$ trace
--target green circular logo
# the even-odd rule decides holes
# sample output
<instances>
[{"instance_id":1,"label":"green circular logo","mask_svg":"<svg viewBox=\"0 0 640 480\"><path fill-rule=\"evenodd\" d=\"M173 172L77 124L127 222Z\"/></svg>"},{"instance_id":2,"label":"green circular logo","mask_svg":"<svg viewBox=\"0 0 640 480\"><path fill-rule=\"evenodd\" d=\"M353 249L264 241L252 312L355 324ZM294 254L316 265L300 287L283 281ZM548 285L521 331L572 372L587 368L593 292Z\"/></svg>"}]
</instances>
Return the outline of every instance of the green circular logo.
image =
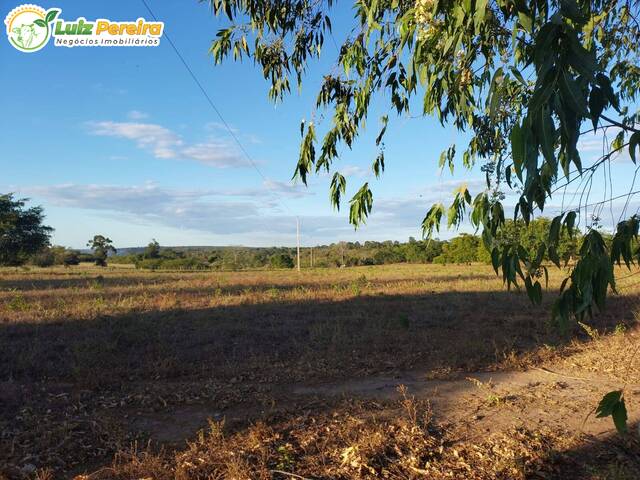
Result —
<instances>
[{"instance_id":1,"label":"green circular logo","mask_svg":"<svg viewBox=\"0 0 640 480\"><path fill-rule=\"evenodd\" d=\"M18 50L27 53L35 52L43 48L48 42L51 37L52 30L50 24L60 12L59 8L47 10L37 5L29 4L24 4L13 9L5 18L6 31L8 39L12 46Z\"/></svg>"}]
</instances>

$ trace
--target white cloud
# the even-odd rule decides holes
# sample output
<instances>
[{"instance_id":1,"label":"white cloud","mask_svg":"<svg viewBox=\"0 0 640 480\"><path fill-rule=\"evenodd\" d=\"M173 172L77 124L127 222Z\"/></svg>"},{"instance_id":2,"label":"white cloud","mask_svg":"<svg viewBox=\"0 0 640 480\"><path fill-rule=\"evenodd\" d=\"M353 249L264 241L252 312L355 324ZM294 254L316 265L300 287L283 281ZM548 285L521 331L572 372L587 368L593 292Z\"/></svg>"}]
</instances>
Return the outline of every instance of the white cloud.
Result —
<instances>
[{"instance_id":1,"label":"white cloud","mask_svg":"<svg viewBox=\"0 0 640 480\"><path fill-rule=\"evenodd\" d=\"M287 183L270 179L266 179L263 184L268 190L276 194L296 198L302 197L308 195L313 195L314 193L308 190L305 186L301 185L294 185Z\"/></svg>"},{"instance_id":2,"label":"white cloud","mask_svg":"<svg viewBox=\"0 0 640 480\"><path fill-rule=\"evenodd\" d=\"M453 193L462 186L465 185L472 196L474 196L486 190L486 180L482 178L472 178L474 179L462 180L442 180L432 184L430 184L418 191L418 196L422 198L435 201L439 201L443 198L449 200L453 200Z\"/></svg>"},{"instance_id":3,"label":"white cloud","mask_svg":"<svg viewBox=\"0 0 640 480\"><path fill-rule=\"evenodd\" d=\"M233 242L269 245L283 240L291 241L291 231L295 232L295 214L284 213L280 207L283 197L294 198L308 194L303 187L272 180L266 180L263 188L228 190L198 190L166 188L153 183L132 186L63 184L20 188L20 194L45 200L45 208L52 206L91 210L96 212L96 223L101 217L121 220L131 224L144 225L153 230L154 225L201 232L223 236ZM356 231L348 222L346 210L336 214L324 208L300 215L304 237L308 243L328 243L343 239L398 239L419 234L418 227L429 205L423 200L399 200L376 198L373 214L365 226Z\"/></svg>"},{"instance_id":4,"label":"white cloud","mask_svg":"<svg viewBox=\"0 0 640 480\"><path fill-rule=\"evenodd\" d=\"M611 144L620 131L619 127L608 127L607 129L599 128L597 132L582 135L578 141L577 148L582 158L592 162L597 161L611 151ZM610 156L612 161L631 161L627 147Z\"/></svg>"},{"instance_id":5,"label":"white cloud","mask_svg":"<svg viewBox=\"0 0 640 480\"><path fill-rule=\"evenodd\" d=\"M180 155L186 158L194 160L204 164L216 167L227 167L244 166L248 165L248 161L236 153L236 150L223 142L209 142L205 143L199 143L185 147L180 151Z\"/></svg>"},{"instance_id":6,"label":"white cloud","mask_svg":"<svg viewBox=\"0 0 640 480\"><path fill-rule=\"evenodd\" d=\"M148 118L150 116L146 113L138 110L132 110L127 113L127 117L132 120L140 120Z\"/></svg>"},{"instance_id":7,"label":"white cloud","mask_svg":"<svg viewBox=\"0 0 640 480\"><path fill-rule=\"evenodd\" d=\"M247 233L276 234L291 227L292 217L280 214L273 208L276 203L272 192L262 189L261 191L253 189L232 191L174 189L161 187L156 184L151 183L142 186L90 185L67 184L21 188L22 193L46 199L47 203L53 206L101 211L106 217L117 213L121 221L126 214L128 221L143 224L156 224L217 234L243 234ZM282 188L277 181L273 183L278 188Z\"/></svg>"},{"instance_id":8,"label":"white cloud","mask_svg":"<svg viewBox=\"0 0 640 480\"><path fill-rule=\"evenodd\" d=\"M602 152L604 148L603 138L599 136L597 137L591 137L584 139L579 140L577 147L580 153L595 152L595 153Z\"/></svg>"},{"instance_id":9,"label":"white cloud","mask_svg":"<svg viewBox=\"0 0 640 480\"><path fill-rule=\"evenodd\" d=\"M326 201L308 210L299 210L291 200L314 194L303 186L266 178L261 186L248 188L208 189L169 188L153 183L126 186L116 185L67 184L16 189L20 194L45 200L45 209L54 206L89 210L94 212L97 224L101 218L117 219L130 225L140 225L149 229L149 238L160 226L175 229L177 235L183 229L184 244L201 234L216 235L217 242L256 245L291 244L295 239L295 215L300 215L304 244L330 243L341 240L368 240L405 239L411 236L420 237L420 224L432 203L441 201L448 204L455 189L465 182L473 196L484 189L484 179L473 178L466 181L450 180L435 182L412 192L404 192L392 197L374 194L373 212L365 225L356 230L348 223L348 208L332 213ZM448 230L443 226L440 233L441 239L453 236L457 232ZM474 231L466 221L459 231ZM283 211L282 204L286 202L295 212ZM554 208L550 205L545 215L550 215ZM512 206L506 206L508 212L512 213ZM129 243L136 244L133 238Z\"/></svg>"},{"instance_id":10,"label":"white cloud","mask_svg":"<svg viewBox=\"0 0 640 480\"><path fill-rule=\"evenodd\" d=\"M94 135L124 138L135 142L138 147L150 151L156 158L163 159L193 160L210 166L222 168L227 167L237 167L250 165L248 160L242 156L234 146L220 140L201 143L188 144L176 133L160 125L151 123L100 121L87 123L90 133Z\"/></svg>"},{"instance_id":11,"label":"white cloud","mask_svg":"<svg viewBox=\"0 0 640 480\"><path fill-rule=\"evenodd\" d=\"M64 207L87 211L87 218L91 218L98 227L105 219L123 222L122 241L128 245L142 245L159 231L170 232L184 244L192 244L203 235L210 235L212 244L274 245L295 243L295 214L300 215L303 245L330 243L342 240L398 240L420 236L420 224L426 212L434 201L450 201L450 191L461 183L452 181L442 182L424 188L422 197L416 192L392 198L381 196L374 196L374 210L366 224L356 231L348 222L348 209L343 208L340 213L332 213L321 205L305 212L294 207L295 213L283 213L280 203L305 191L283 182L270 180L261 187L230 190L168 188L153 183L125 186L115 185L68 184L11 188L6 191L16 191L18 195L32 197L38 202L44 201L46 211L53 207ZM600 215L605 226L613 225L624 208L624 198L600 209L593 205L588 210L589 216L594 211ZM558 213L560 206L558 201L545 208L544 216L552 216ZM442 225L439 238L448 238L458 233ZM138 238L126 235L138 224L145 234ZM627 210L627 215L636 212L640 204L634 200ZM465 221L459 231L473 232L473 228ZM582 209L580 227L590 220ZM481 179L472 179L466 183L480 186ZM511 216L513 205L505 204L507 215ZM91 232L75 233L82 238Z\"/></svg>"},{"instance_id":12,"label":"white cloud","mask_svg":"<svg viewBox=\"0 0 640 480\"><path fill-rule=\"evenodd\" d=\"M348 165L339 170L341 174L346 177L361 177L361 178L369 176L371 172L367 169L360 166L352 165Z\"/></svg>"},{"instance_id":13,"label":"white cloud","mask_svg":"<svg viewBox=\"0 0 640 480\"><path fill-rule=\"evenodd\" d=\"M123 138L135 141L140 148L150 149L157 158L175 158L177 148L182 146L183 142L178 135L160 125L143 123L129 122L123 122L104 121L100 122L90 122L88 125L92 134L100 136L107 136Z\"/></svg>"}]
</instances>

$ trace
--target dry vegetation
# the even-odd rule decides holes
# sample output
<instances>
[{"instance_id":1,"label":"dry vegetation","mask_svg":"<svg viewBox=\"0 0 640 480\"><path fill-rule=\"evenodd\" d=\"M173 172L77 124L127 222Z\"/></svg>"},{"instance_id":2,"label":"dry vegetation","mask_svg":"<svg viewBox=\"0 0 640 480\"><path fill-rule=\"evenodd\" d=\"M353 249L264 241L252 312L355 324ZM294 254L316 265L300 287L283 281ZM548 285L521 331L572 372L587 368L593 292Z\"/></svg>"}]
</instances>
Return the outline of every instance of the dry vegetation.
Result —
<instances>
[{"instance_id":1,"label":"dry vegetation","mask_svg":"<svg viewBox=\"0 0 640 480\"><path fill-rule=\"evenodd\" d=\"M2 270L0 281L0 478L158 479L261 478L559 478L629 479L640 477L638 435L615 436L609 419L584 418L604 392L624 385L630 413L640 411L640 372L634 314L639 290L634 276L621 280L621 295L612 297L608 311L590 321L590 327L563 336L548 322L550 293L541 307L532 306L523 294L505 291L491 269L484 266L390 266L330 270L221 273L149 273L120 268L92 269Z\"/></svg>"}]
</instances>

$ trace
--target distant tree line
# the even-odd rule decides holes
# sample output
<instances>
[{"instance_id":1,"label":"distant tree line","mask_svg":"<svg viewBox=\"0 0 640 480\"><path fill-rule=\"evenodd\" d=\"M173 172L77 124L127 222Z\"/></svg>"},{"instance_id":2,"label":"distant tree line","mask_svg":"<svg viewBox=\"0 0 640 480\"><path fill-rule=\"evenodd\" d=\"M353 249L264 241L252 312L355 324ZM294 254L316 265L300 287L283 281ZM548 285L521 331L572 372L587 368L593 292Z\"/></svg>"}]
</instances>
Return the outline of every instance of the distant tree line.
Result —
<instances>
[{"instance_id":1,"label":"distant tree line","mask_svg":"<svg viewBox=\"0 0 640 480\"><path fill-rule=\"evenodd\" d=\"M404 263L465 264L479 262L491 264L491 255L479 236L463 233L449 240L418 240L411 237L408 242L388 241L342 242L302 248L301 263L302 268L317 267L342 267ZM162 247L155 240L138 252L111 257L110 262L132 264L138 268L155 269L204 269L227 270L273 268L294 268L296 261L296 249L292 247ZM539 218L526 225L522 222L509 221L501 236L494 241L506 243L517 241L524 248L535 253L539 245L546 240L545 231L550 221L546 218ZM561 260L568 261L576 254L580 239L579 235L571 237L564 231L559 242L558 254Z\"/></svg>"},{"instance_id":2,"label":"distant tree line","mask_svg":"<svg viewBox=\"0 0 640 480\"><path fill-rule=\"evenodd\" d=\"M119 254L108 237L96 234L87 244L92 253L85 253L59 246L50 246L51 227L43 225L44 215L41 207L26 207L25 199L16 199L10 194L0 196L0 265L21 265L26 263L42 267L57 265L71 266L84 262L91 262L104 267L107 263L132 264L141 269L164 270L222 270L280 268L294 268L296 261L296 249L287 247L163 247L154 239L146 247ZM491 255L479 236L463 233L449 240L420 240L410 237L408 242L388 241L342 242L303 248L301 259L301 267L333 267L403 263L463 264L476 262L491 263ZM540 244L545 242L551 221L546 218L537 218L527 225L522 221L508 221L490 247L518 244L533 257L538 250ZM576 253L581 240L579 234L571 237L564 230L560 236L556 254L561 261L569 261Z\"/></svg>"}]
</instances>

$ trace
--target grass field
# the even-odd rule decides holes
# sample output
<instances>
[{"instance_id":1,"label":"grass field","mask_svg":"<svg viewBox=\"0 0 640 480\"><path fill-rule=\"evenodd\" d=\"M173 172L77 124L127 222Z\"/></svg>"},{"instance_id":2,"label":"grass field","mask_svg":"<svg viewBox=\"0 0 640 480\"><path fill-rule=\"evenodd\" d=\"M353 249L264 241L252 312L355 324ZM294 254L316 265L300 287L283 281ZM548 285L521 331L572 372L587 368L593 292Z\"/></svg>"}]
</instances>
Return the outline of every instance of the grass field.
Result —
<instances>
[{"instance_id":1,"label":"grass field","mask_svg":"<svg viewBox=\"0 0 640 480\"><path fill-rule=\"evenodd\" d=\"M393 265L322 270L201 273L179 272L144 272L126 268L8 269L0 271L0 478L154 479L271 478L640 478L639 435L616 436L609 419L586 418L604 392L623 387L633 423L640 408L640 365L635 354L639 342L635 326L639 287L634 276L620 280L620 294L612 296L607 311L590 320L590 335L581 327L563 335L549 321L550 305L561 276L553 276L543 306L532 306L523 293L506 291L489 266Z\"/></svg>"}]
</instances>

